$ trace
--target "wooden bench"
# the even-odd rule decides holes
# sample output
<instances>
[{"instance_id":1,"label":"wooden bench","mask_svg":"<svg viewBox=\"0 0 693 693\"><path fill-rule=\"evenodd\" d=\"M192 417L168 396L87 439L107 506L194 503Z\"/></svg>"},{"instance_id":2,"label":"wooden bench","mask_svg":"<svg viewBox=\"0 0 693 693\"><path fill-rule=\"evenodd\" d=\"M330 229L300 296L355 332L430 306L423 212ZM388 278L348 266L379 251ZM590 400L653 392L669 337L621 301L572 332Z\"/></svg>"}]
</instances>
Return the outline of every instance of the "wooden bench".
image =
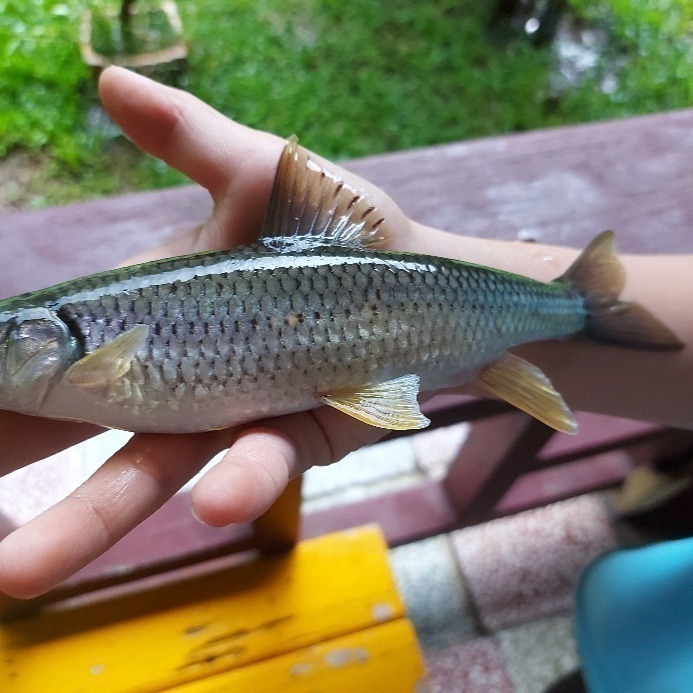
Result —
<instances>
[{"instance_id":1,"label":"wooden bench","mask_svg":"<svg viewBox=\"0 0 693 693\"><path fill-rule=\"evenodd\" d=\"M459 233L505 239L527 239L583 247L600 229L616 229L623 252L693 252L693 109L670 113L470 141L349 161L346 167L383 188L418 222ZM464 420L477 422L446 479L367 501L302 517L300 536L309 537L371 521L380 522L389 543L397 544L619 482L631 466L631 451L656 455L657 447L673 440L691 445L687 435L640 423L581 414L582 433L574 439L555 437L547 428L497 402L444 397L433 400L427 408L435 428ZM0 233L6 258L0 278L0 295L9 295L108 267L141 250L160 243L200 223L212 210L208 194L197 186L134 194L61 207L0 216ZM52 598L74 594L89 586L103 586L250 546L259 535L262 545L291 543L299 534L297 519L300 486L295 483L283 501L290 510L275 510L260 522L260 531L253 536L245 526L215 530L202 528L190 515L188 498L176 497L111 550L54 593ZM546 468L557 469L558 493L546 493L536 474ZM125 561L131 568L126 576L120 568Z\"/></svg>"}]
</instances>

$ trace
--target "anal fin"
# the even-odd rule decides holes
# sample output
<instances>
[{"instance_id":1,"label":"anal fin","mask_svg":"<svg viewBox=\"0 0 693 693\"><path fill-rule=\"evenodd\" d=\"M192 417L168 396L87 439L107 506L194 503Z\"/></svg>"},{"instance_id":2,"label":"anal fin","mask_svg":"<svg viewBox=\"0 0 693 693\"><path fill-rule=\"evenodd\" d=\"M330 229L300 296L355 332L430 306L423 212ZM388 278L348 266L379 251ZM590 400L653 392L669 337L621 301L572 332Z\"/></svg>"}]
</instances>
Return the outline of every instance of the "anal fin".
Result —
<instances>
[{"instance_id":1,"label":"anal fin","mask_svg":"<svg viewBox=\"0 0 693 693\"><path fill-rule=\"evenodd\" d=\"M502 358L483 369L475 380L475 384L485 391L509 403L558 431L573 434L577 432L577 423L572 413L561 396L553 387L549 380L540 369L517 356L507 353Z\"/></svg>"},{"instance_id":2,"label":"anal fin","mask_svg":"<svg viewBox=\"0 0 693 693\"><path fill-rule=\"evenodd\" d=\"M419 388L419 379L417 375L410 374L381 383L366 386L353 390L328 394L323 396L323 402L363 422L376 427L394 430L408 430L425 428L431 422L421 413L417 399Z\"/></svg>"}]
</instances>

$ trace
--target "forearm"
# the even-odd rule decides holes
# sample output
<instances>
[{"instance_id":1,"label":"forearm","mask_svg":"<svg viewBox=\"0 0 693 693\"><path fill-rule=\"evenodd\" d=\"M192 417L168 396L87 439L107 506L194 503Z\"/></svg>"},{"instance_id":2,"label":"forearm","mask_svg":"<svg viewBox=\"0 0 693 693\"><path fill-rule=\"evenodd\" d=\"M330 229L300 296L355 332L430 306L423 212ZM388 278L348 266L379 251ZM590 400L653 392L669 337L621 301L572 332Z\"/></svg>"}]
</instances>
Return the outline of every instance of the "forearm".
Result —
<instances>
[{"instance_id":1,"label":"forearm","mask_svg":"<svg viewBox=\"0 0 693 693\"><path fill-rule=\"evenodd\" d=\"M627 280L622 299L640 303L666 324L687 346L678 352L655 352L605 345L581 339L543 342L518 348L516 352L542 368L572 408L650 421L678 427L693 428L693 406L690 402L690 394L693 389L693 318L690 311L690 299L693 295L693 256L629 256L619 256L626 270ZM547 281L554 279L565 271L580 250L531 243L511 242L457 236L415 225L411 243L426 252L454 257Z\"/></svg>"}]
</instances>

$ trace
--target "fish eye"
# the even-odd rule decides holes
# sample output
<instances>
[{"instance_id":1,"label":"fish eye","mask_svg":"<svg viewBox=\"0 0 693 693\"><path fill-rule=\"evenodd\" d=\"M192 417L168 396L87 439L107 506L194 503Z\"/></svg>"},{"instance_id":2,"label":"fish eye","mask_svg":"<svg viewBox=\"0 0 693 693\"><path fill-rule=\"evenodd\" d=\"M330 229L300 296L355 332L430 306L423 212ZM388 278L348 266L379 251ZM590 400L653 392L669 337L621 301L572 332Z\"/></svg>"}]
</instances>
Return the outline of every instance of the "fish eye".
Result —
<instances>
[{"instance_id":1,"label":"fish eye","mask_svg":"<svg viewBox=\"0 0 693 693\"><path fill-rule=\"evenodd\" d=\"M9 322L5 336L6 345L5 362L5 367L9 373L17 373L28 366L27 365L42 355L49 361L55 358L60 349L70 338L66 324L50 315L39 315L35 316L28 316L24 319L14 319Z\"/></svg>"}]
</instances>

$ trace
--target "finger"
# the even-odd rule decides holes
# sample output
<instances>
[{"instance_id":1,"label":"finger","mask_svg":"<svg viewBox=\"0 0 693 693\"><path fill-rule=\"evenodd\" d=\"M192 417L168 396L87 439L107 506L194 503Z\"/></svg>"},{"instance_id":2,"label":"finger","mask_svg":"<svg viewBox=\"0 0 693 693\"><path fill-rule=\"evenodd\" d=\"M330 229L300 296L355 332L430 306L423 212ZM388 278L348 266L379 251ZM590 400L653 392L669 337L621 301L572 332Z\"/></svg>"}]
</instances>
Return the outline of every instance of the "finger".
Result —
<instances>
[{"instance_id":1,"label":"finger","mask_svg":"<svg viewBox=\"0 0 693 693\"><path fill-rule=\"evenodd\" d=\"M70 576L101 554L158 508L228 442L223 435L211 433L198 435L137 435L72 494L5 538L0 544L0 591L15 597L26 598L42 594Z\"/></svg>"},{"instance_id":2,"label":"finger","mask_svg":"<svg viewBox=\"0 0 693 693\"><path fill-rule=\"evenodd\" d=\"M284 490L290 478L296 475L297 460L296 448L291 440L279 430L268 428L253 428L243 432L219 462L203 476L193 489L192 496L193 510L199 519L209 525L218 527L236 523L252 521L265 512Z\"/></svg>"},{"instance_id":3,"label":"finger","mask_svg":"<svg viewBox=\"0 0 693 693\"><path fill-rule=\"evenodd\" d=\"M283 491L288 481L315 465L324 465L338 460L348 453L364 445L372 443L386 435L387 431L369 426L328 407L318 409L268 420L263 427L246 429L235 441L222 459L199 480L192 493L193 509L200 520L213 526L222 526L232 523L252 521L267 510Z\"/></svg>"},{"instance_id":4,"label":"finger","mask_svg":"<svg viewBox=\"0 0 693 693\"><path fill-rule=\"evenodd\" d=\"M240 214L246 211L254 212L255 228L259 227L269 195L272 179L283 144L282 140L272 135L253 130L235 123L189 93L168 87L121 68L109 67L102 74L99 84L100 96L107 111L129 137L145 151L163 160L209 190L217 203L229 193L229 186L233 186L233 197L244 202Z\"/></svg>"},{"instance_id":5,"label":"finger","mask_svg":"<svg viewBox=\"0 0 693 693\"><path fill-rule=\"evenodd\" d=\"M234 243L248 242L256 238L268 203L273 178L284 141L272 135L245 127L232 121L189 93L167 87L121 68L110 67L102 73L99 86L104 107L130 138L144 150L162 159L209 190L217 204L215 216L219 227L207 224L202 228L204 241L208 233L215 247L227 244L228 238ZM411 229L408 221L396 204L376 186L314 155L316 160L369 196L394 228L396 237L390 244L396 246L410 235Z\"/></svg>"}]
</instances>

